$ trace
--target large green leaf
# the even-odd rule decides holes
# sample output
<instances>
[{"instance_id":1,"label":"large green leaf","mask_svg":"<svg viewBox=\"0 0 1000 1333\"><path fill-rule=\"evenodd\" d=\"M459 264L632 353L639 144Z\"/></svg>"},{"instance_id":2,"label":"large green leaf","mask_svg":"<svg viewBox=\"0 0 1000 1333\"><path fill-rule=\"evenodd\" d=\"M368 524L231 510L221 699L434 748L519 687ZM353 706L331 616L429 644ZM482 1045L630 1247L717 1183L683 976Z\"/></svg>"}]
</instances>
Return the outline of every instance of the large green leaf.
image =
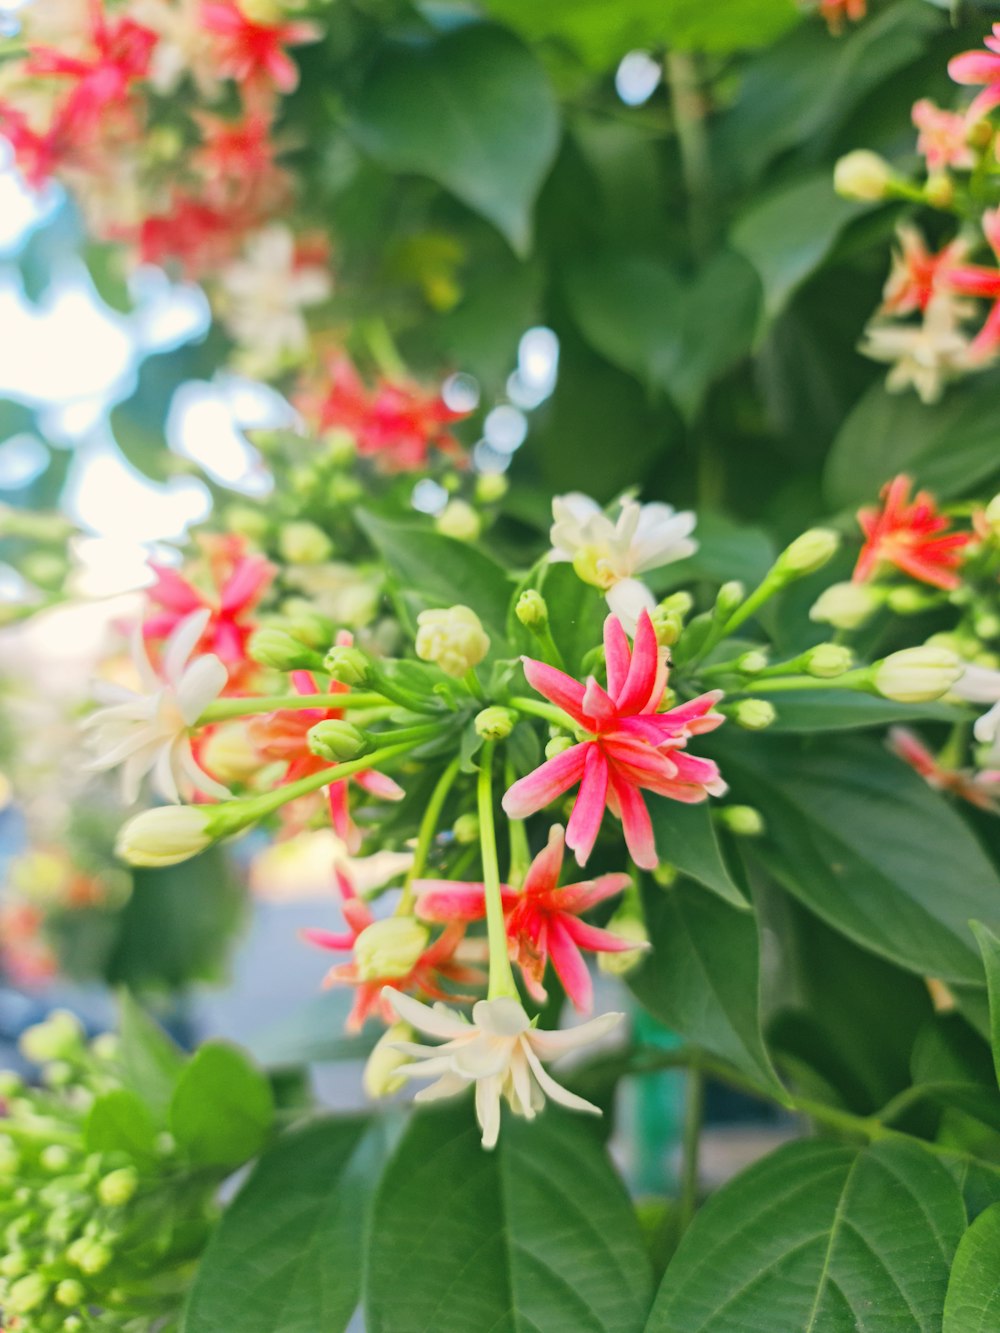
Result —
<instances>
[{"instance_id":1,"label":"large green leaf","mask_svg":"<svg viewBox=\"0 0 1000 1333\"><path fill-rule=\"evenodd\" d=\"M284 1135L261 1159L216 1230L199 1267L185 1315L184 1333L337 1333L345 1328L359 1303L368 1209L378 1180L383 1149L381 1129L366 1118L327 1119Z\"/></svg>"},{"instance_id":2,"label":"large green leaf","mask_svg":"<svg viewBox=\"0 0 1000 1333\"><path fill-rule=\"evenodd\" d=\"M1000 1204L994 1204L979 1215L962 1237L955 1254L945 1300L942 1333L994 1333L1000 1325Z\"/></svg>"},{"instance_id":3,"label":"large green leaf","mask_svg":"<svg viewBox=\"0 0 1000 1333\"><path fill-rule=\"evenodd\" d=\"M489 555L467 544L427 529L386 519L361 510L357 515L359 522L388 565L403 592L416 594L427 606L440 607L462 604L469 606L476 612L490 636L494 652L504 650L507 610L512 585L505 571Z\"/></svg>"},{"instance_id":4,"label":"large green leaf","mask_svg":"<svg viewBox=\"0 0 1000 1333\"><path fill-rule=\"evenodd\" d=\"M411 172L430 177L494 224L521 255L530 249L534 201L556 155L560 131L558 104L542 68L531 52L506 30L483 24L455 30L425 44L385 48L367 77L356 110L356 132L361 143L382 165L395 172Z\"/></svg>"},{"instance_id":5,"label":"large green leaf","mask_svg":"<svg viewBox=\"0 0 1000 1333\"><path fill-rule=\"evenodd\" d=\"M977 921L972 923L972 928L980 949L986 974L989 1003L989 1023L990 1039L996 1076L1000 1084L1000 936Z\"/></svg>"},{"instance_id":6,"label":"large green leaf","mask_svg":"<svg viewBox=\"0 0 1000 1333\"><path fill-rule=\"evenodd\" d=\"M848 416L834 442L826 467L825 490L828 501L835 507L874 502L882 485L903 470L944 498L964 495L1000 473L1000 451L996 448L1000 426L1000 377L992 373L978 376L953 389L938 404L924 405L913 393L889 394L881 383L872 386Z\"/></svg>"},{"instance_id":7,"label":"large green leaf","mask_svg":"<svg viewBox=\"0 0 1000 1333\"><path fill-rule=\"evenodd\" d=\"M938 1014L930 1019L918 1035L912 1051L911 1062L913 1084L923 1088L928 1099L942 1106L954 1107L1000 1131L1000 1101L987 1045L958 1013Z\"/></svg>"},{"instance_id":8,"label":"large green leaf","mask_svg":"<svg viewBox=\"0 0 1000 1333\"><path fill-rule=\"evenodd\" d=\"M579 674L583 657L602 644L603 626L607 611L605 600L597 589L581 580L569 562L544 565L539 585L548 607L551 632L563 655L565 668L573 675Z\"/></svg>"},{"instance_id":9,"label":"large green leaf","mask_svg":"<svg viewBox=\"0 0 1000 1333\"><path fill-rule=\"evenodd\" d=\"M849 691L818 690L776 694L769 697L778 714L770 730L774 733L798 733L854 730L902 722L937 721L952 721L960 719L959 711L940 704L908 705L870 695Z\"/></svg>"},{"instance_id":10,"label":"large green leaf","mask_svg":"<svg viewBox=\"0 0 1000 1333\"><path fill-rule=\"evenodd\" d=\"M661 861L672 864L737 908L747 908L749 904L729 873L722 855L709 803L687 804L656 796L647 796L647 801Z\"/></svg>"},{"instance_id":11,"label":"large green leaf","mask_svg":"<svg viewBox=\"0 0 1000 1333\"><path fill-rule=\"evenodd\" d=\"M119 1088L96 1097L88 1112L85 1129L85 1143L89 1152L124 1152L141 1164L155 1159L156 1128L149 1110L137 1094L128 1089Z\"/></svg>"},{"instance_id":12,"label":"large green leaf","mask_svg":"<svg viewBox=\"0 0 1000 1333\"><path fill-rule=\"evenodd\" d=\"M653 949L638 971L628 978L631 990L651 1014L692 1044L728 1061L766 1088L781 1092L761 1035L759 1005L760 986L757 929L754 914L736 909L701 887L681 881L667 891L651 885L644 897L647 925Z\"/></svg>"},{"instance_id":13,"label":"large green leaf","mask_svg":"<svg viewBox=\"0 0 1000 1333\"><path fill-rule=\"evenodd\" d=\"M274 1114L273 1094L267 1077L235 1047L212 1041L201 1046L185 1067L178 1081L171 1100L169 1118L170 1129L180 1149L197 1165L238 1167L261 1151L270 1132Z\"/></svg>"},{"instance_id":14,"label":"large green leaf","mask_svg":"<svg viewBox=\"0 0 1000 1333\"><path fill-rule=\"evenodd\" d=\"M123 1077L129 1088L141 1097L160 1119L165 1119L168 1107L185 1062L183 1053L128 992L122 992L119 998L119 1056L123 1069Z\"/></svg>"},{"instance_id":15,"label":"large green leaf","mask_svg":"<svg viewBox=\"0 0 1000 1333\"><path fill-rule=\"evenodd\" d=\"M981 982L982 972L968 923L974 917L1000 917L998 876L967 825L948 803L881 745L864 739L840 736L809 744L776 738L721 736L714 750L737 795L762 810L768 830L747 849L790 892L830 924L862 945L913 971L960 982Z\"/></svg>"},{"instance_id":16,"label":"large green leaf","mask_svg":"<svg viewBox=\"0 0 1000 1333\"><path fill-rule=\"evenodd\" d=\"M366 1326L369 1333L486 1333L640 1333L649 1300L650 1271L635 1213L591 1126L550 1107L531 1125L506 1116L497 1149L489 1154L482 1149L469 1100L459 1105L414 1118L386 1170L376 1197L366 1281Z\"/></svg>"},{"instance_id":17,"label":"large green leaf","mask_svg":"<svg viewBox=\"0 0 1000 1333\"><path fill-rule=\"evenodd\" d=\"M831 174L825 172L821 175L799 180L755 203L739 219L731 234L732 247L748 258L757 270L764 287L764 313L772 320L784 307L795 290L819 267L830 252L840 232L861 211L862 205L841 198L834 193Z\"/></svg>"},{"instance_id":18,"label":"large green leaf","mask_svg":"<svg viewBox=\"0 0 1000 1333\"><path fill-rule=\"evenodd\" d=\"M859 1152L846 1146L816 1141L790 1144L761 1161L719 1191L699 1212L668 1269L645 1333L867 1333L939 1333L950 1263L966 1220L959 1189L945 1167L915 1143L883 1143Z\"/></svg>"}]
</instances>

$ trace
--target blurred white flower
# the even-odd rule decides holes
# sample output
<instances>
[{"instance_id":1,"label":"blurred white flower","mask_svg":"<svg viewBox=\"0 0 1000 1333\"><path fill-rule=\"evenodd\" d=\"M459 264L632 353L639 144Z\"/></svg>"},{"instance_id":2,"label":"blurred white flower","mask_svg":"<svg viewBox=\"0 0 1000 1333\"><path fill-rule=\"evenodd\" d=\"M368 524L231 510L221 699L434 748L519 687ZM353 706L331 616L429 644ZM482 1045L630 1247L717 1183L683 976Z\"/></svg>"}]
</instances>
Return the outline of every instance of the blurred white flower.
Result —
<instances>
[{"instance_id":1,"label":"blurred white flower","mask_svg":"<svg viewBox=\"0 0 1000 1333\"><path fill-rule=\"evenodd\" d=\"M216 42L213 34L206 26L202 17L202 0L132 0L130 15L136 21L155 32L159 39L153 51L149 79L157 93L168 94L174 92L185 76L189 74L202 98L211 101L219 95L223 83L219 77Z\"/></svg>"},{"instance_id":2,"label":"blurred white flower","mask_svg":"<svg viewBox=\"0 0 1000 1333\"><path fill-rule=\"evenodd\" d=\"M641 610L653 611L656 598L636 576L692 555L698 546L691 537L697 518L689 511L677 513L670 505L655 503L642 505L628 497L621 499L619 517L613 522L593 499L577 491L552 499L553 522L550 533L552 561L571 562L579 578L604 591L609 608L621 620L628 633L634 633Z\"/></svg>"},{"instance_id":3,"label":"blurred white flower","mask_svg":"<svg viewBox=\"0 0 1000 1333\"><path fill-rule=\"evenodd\" d=\"M965 314L969 305L945 294L934 297L927 307L921 324L907 324L877 320L868 325L859 350L871 359L892 364L885 383L888 392L901 392L912 386L924 403L932 404L940 400L947 383L971 369L968 355L970 340L957 323Z\"/></svg>"},{"instance_id":4,"label":"blurred white flower","mask_svg":"<svg viewBox=\"0 0 1000 1333\"><path fill-rule=\"evenodd\" d=\"M990 747L986 763L1000 765L1000 671L975 664L966 664L962 676L952 688L954 694L970 702L991 704L990 709L978 718L974 727L975 738L980 744Z\"/></svg>"},{"instance_id":5,"label":"blurred white flower","mask_svg":"<svg viewBox=\"0 0 1000 1333\"><path fill-rule=\"evenodd\" d=\"M214 653L191 658L212 613L208 608L184 618L165 642L160 673L154 671L147 654L140 624L136 628L132 645L132 659L140 685L140 692L109 682L98 682L98 696L110 705L95 712L83 722L95 754L87 766L93 772L122 766L122 795L128 805L136 800L143 775L151 772L153 789L167 801L177 802L192 789L217 798L230 795L227 789L204 772L194 757L188 732L208 705L219 695L229 679L226 667Z\"/></svg>"}]
</instances>

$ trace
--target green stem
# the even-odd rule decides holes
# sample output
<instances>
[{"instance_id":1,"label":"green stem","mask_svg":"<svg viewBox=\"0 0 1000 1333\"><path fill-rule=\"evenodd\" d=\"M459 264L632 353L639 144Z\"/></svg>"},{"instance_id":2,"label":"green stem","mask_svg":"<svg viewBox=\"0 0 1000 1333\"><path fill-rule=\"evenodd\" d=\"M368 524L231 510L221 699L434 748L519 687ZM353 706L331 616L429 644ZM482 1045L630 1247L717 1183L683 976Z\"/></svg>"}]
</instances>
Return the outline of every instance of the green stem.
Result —
<instances>
[{"instance_id":1,"label":"green stem","mask_svg":"<svg viewBox=\"0 0 1000 1333\"><path fill-rule=\"evenodd\" d=\"M362 324L361 331L370 352L380 371L389 379L407 379L408 370L397 349L385 321L379 318L371 318Z\"/></svg>"},{"instance_id":2,"label":"green stem","mask_svg":"<svg viewBox=\"0 0 1000 1333\"><path fill-rule=\"evenodd\" d=\"M218 721L266 712L303 710L314 708L326 708L347 709L373 707L386 704L386 699L381 693L344 692L338 693L304 695L294 694L222 699L210 704L199 717L195 725L199 726Z\"/></svg>"},{"instance_id":3,"label":"green stem","mask_svg":"<svg viewBox=\"0 0 1000 1333\"><path fill-rule=\"evenodd\" d=\"M437 829L441 813L448 794L456 779L460 768L460 758L456 757L445 769L438 780L421 820L413 862L405 878L403 892L396 913L404 916L412 911L413 899L413 881L421 877L426 866L427 857Z\"/></svg>"},{"instance_id":4,"label":"green stem","mask_svg":"<svg viewBox=\"0 0 1000 1333\"><path fill-rule=\"evenodd\" d=\"M513 697L508 701L509 705L520 712L539 717L565 730L575 733L577 729L577 725L567 713L555 706L541 701L523 697Z\"/></svg>"},{"instance_id":5,"label":"green stem","mask_svg":"<svg viewBox=\"0 0 1000 1333\"><path fill-rule=\"evenodd\" d=\"M701 646L686 665L693 666L727 638L783 587L784 583L768 574L757 588L732 613L727 619L714 626L707 635Z\"/></svg>"},{"instance_id":6,"label":"green stem","mask_svg":"<svg viewBox=\"0 0 1000 1333\"><path fill-rule=\"evenodd\" d=\"M679 1203L679 1225L681 1232L685 1231L693 1218L697 1207L700 1141L704 1118L705 1088L705 1077L700 1068L692 1067L687 1074L685 1097L685 1111L682 1144L682 1167Z\"/></svg>"},{"instance_id":7,"label":"green stem","mask_svg":"<svg viewBox=\"0 0 1000 1333\"><path fill-rule=\"evenodd\" d=\"M475 699L483 703L487 703L486 695L481 684L474 668L470 668L465 674L463 678L463 682Z\"/></svg>"},{"instance_id":8,"label":"green stem","mask_svg":"<svg viewBox=\"0 0 1000 1333\"><path fill-rule=\"evenodd\" d=\"M531 862L530 850L524 820L508 819L508 829L510 856L508 883L514 887L519 887L524 881ZM515 782L516 775L509 759L505 765L505 781L508 788Z\"/></svg>"},{"instance_id":9,"label":"green stem","mask_svg":"<svg viewBox=\"0 0 1000 1333\"><path fill-rule=\"evenodd\" d=\"M686 52L669 51L665 60L665 74L670 93L683 176L687 194L692 249L696 257L703 258L711 248L715 230L709 142L704 113L703 95L694 58Z\"/></svg>"},{"instance_id":10,"label":"green stem","mask_svg":"<svg viewBox=\"0 0 1000 1333\"><path fill-rule=\"evenodd\" d=\"M755 694L787 691L824 689L829 690L839 689L870 692L870 670L866 667L831 678L825 678L809 676L782 677L770 679L754 678L747 683L746 690Z\"/></svg>"},{"instance_id":11,"label":"green stem","mask_svg":"<svg viewBox=\"0 0 1000 1333\"><path fill-rule=\"evenodd\" d=\"M489 976L488 999L519 998L510 963L501 892L494 817L492 775L494 742L487 742L483 747L477 784L477 794L484 889L489 947Z\"/></svg>"}]
</instances>

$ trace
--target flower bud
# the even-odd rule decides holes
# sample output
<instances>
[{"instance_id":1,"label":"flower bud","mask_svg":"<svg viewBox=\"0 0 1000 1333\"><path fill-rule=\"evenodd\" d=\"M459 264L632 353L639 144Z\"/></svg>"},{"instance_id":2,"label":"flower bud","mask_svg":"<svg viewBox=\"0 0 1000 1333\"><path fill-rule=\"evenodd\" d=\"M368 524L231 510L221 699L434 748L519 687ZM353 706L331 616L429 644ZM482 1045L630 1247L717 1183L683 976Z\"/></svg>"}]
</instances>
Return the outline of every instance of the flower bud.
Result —
<instances>
[{"instance_id":1,"label":"flower bud","mask_svg":"<svg viewBox=\"0 0 1000 1333\"><path fill-rule=\"evenodd\" d=\"M765 830L764 818L756 808L745 805L730 805L717 808L713 812L718 822L736 836L747 837L761 836Z\"/></svg>"},{"instance_id":2,"label":"flower bud","mask_svg":"<svg viewBox=\"0 0 1000 1333\"><path fill-rule=\"evenodd\" d=\"M14 1141L8 1135L0 1135L0 1178L11 1177L17 1174L21 1166L21 1155Z\"/></svg>"},{"instance_id":3,"label":"flower bud","mask_svg":"<svg viewBox=\"0 0 1000 1333\"><path fill-rule=\"evenodd\" d=\"M973 625L976 636L981 640L991 640L1000 637L1000 617L993 610L980 610L975 613Z\"/></svg>"},{"instance_id":4,"label":"flower bud","mask_svg":"<svg viewBox=\"0 0 1000 1333\"><path fill-rule=\"evenodd\" d=\"M762 650L749 650L741 655L736 662L737 669L743 674L754 675L759 673L767 668L769 660L767 652Z\"/></svg>"},{"instance_id":5,"label":"flower bud","mask_svg":"<svg viewBox=\"0 0 1000 1333\"><path fill-rule=\"evenodd\" d=\"M429 937L429 930L412 916L395 916L373 922L358 935L354 945L354 958L359 978L364 981L403 978L411 972L427 945Z\"/></svg>"},{"instance_id":6,"label":"flower bud","mask_svg":"<svg viewBox=\"0 0 1000 1333\"><path fill-rule=\"evenodd\" d=\"M780 554L774 566L775 572L787 578L804 577L817 571L827 564L839 547L841 539L837 532L824 528L813 528L800 535Z\"/></svg>"},{"instance_id":7,"label":"flower bud","mask_svg":"<svg viewBox=\"0 0 1000 1333\"><path fill-rule=\"evenodd\" d=\"M287 628L294 638L317 650L324 649L334 640L335 625L328 617L314 610L309 602L303 598L291 598L282 605L282 613L288 623Z\"/></svg>"},{"instance_id":8,"label":"flower bud","mask_svg":"<svg viewBox=\"0 0 1000 1333\"><path fill-rule=\"evenodd\" d=\"M82 1321L77 1315L71 1315L65 1319L62 1325L62 1333L83 1333L84 1326Z\"/></svg>"},{"instance_id":9,"label":"flower bud","mask_svg":"<svg viewBox=\"0 0 1000 1333\"><path fill-rule=\"evenodd\" d=\"M4 1301L4 1314L15 1315L27 1315L47 1301L50 1289L49 1283L38 1274L30 1274L15 1281L10 1288Z\"/></svg>"},{"instance_id":10,"label":"flower bud","mask_svg":"<svg viewBox=\"0 0 1000 1333\"><path fill-rule=\"evenodd\" d=\"M909 615L920 614L941 602L941 593L908 584L891 588L886 595L886 603L890 610L899 615Z\"/></svg>"},{"instance_id":11,"label":"flower bud","mask_svg":"<svg viewBox=\"0 0 1000 1333\"><path fill-rule=\"evenodd\" d=\"M28 1267L28 1260L23 1249L6 1254L0 1260L0 1276L9 1279L15 1279L25 1274Z\"/></svg>"},{"instance_id":12,"label":"flower bud","mask_svg":"<svg viewBox=\"0 0 1000 1333\"><path fill-rule=\"evenodd\" d=\"M894 177L893 169L884 158L872 151L859 149L842 156L835 165L833 182L836 193L846 199L873 202L885 199Z\"/></svg>"},{"instance_id":13,"label":"flower bud","mask_svg":"<svg viewBox=\"0 0 1000 1333\"><path fill-rule=\"evenodd\" d=\"M937 208L942 209L950 208L954 200L955 190L953 181L947 172L941 171L929 176L924 187L924 196L928 203Z\"/></svg>"},{"instance_id":14,"label":"flower bud","mask_svg":"<svg viewBox=\"0 0 1000 1333\"><path fill-rule=\"evenodd\" d=\"M840 582L832 585L823 591L810 610L809 617L813 622L829 624L838 629L851 630L858 628L874 614L881 604L881 595L868 585L851 582Z\"/></svg>"},{"instance_id":15,"label":"flower bud","mask_svg":"<svg viewBox=\"0 0 1000 1333\"><path fill-rule=\"evenodd\" d=\"M261 542L266 538L270 528L270 520L265 509L239 504L227 506L223 516L224 525L229 531L247 538L252 541Z\"/></svg>"},{"instance_id":16,"label":"flower bud","mask_svg":"<svg viewBox=\"0 0 1000 1333\"><path fill-rule=\"evenodd\" d=\"M132 866L152 867L176 864L195 856L209 846L213 840L209 830L209 816L203 808L192 806L164 806L141 812L126 823L119 832L115 846L116 856Z\"/></svg>"},{"instance_id":17,"label":"flower bud","mask_svg":"<svg viewBox=\"0 0 1000 1333\"><path fill-rule=\"evenodd\" d=\"M466 501L453 498L435 518L435 528L441 534L460 541L471 542L476 540L481 533L482 523L480 516Z\"/></svg>"},{"instance_id":18,"label":"flower bud","mask_svg":"<svg viewBox=\"0 0 1000 1333\"><path fill-rule=\"evenodd\" d=\"M280 671L307 670L316 669L322 665L322 658L317 652L284 630L273 628L263 628L256 631L249 640L247 651L250 658L258 663Z\"/></svg>"},{"instance_id":19,"label":"flower bud","mask_svg":"<svg viewBox=\"0 0 1000 1333\"><path fill-rule=\"evenodd\" d=\"M568 736L560 735L550 739L547 743L544 751L546 759L551 759L571 748L576 742Z\"/></svg>"},{"instance_id":20,"label":"flower bud","mask_svg":"<svg viewBox=\"0 0 1000 1333\"><path fill-rule=\"evenodd\" d=\"M641 963L649 950L648 934L644 922L636 915L634 910L626 906L613 916L608 924L608 929L618 936L635 942L635 949L618 952L607 951L598 953L598 968L602 973L622 977L632 973Z\"/></svg>"},{"instance_id":21,"label":"flower bud","mask_svg":"<svg viewBox=\"0 0 1000 1333\"><path fill-rule=\"evenodd\" d=\"M71 1243L66 1250L67 1261L88 1275L95 1275L107 1268L114 1256L104 1243L84 1237Z\"/></svg>"},{"instance_id":22,"label":"flower bud","mask_svg":"<svg viewBox=\"0 0 1000 1333\"><path fill-rule=\"evenodd\" d=\"M480 711L476 716L474 722L475 731L478 736L487 741L499 741L504 740L511 734L517 718L509 709L499 706L492 706Z\"/></svg>"},{"instance_id":23,"label":"flower bud","mask_svg":"<svg viewBox=\"0 0 1000 1333\"><path fill-rule=\"evenodd\" d=\"M684 627L684 616L676 611L665 611L656 606L651 614L651 621L658 644L663 647L672 647L681 637Z\"/></svg>"},{"instance_id":24,"label":"flower bud","mask_svg":"<svg viewBox=\"0 0 1000 1333\"><path fill-rule=\"evenodd\" d=\"M876 691L884 697L902 703L916 703L933 701L945 694L962 674L964 667L959 657L948 649L934 645L926 645L894 652L873 667L873 681Z\"/></svg>"},{"instance_id":25,"label":"flower bud","mask_svg":"<svg viewBox=\"0 0 1000 1333\"><path fill-rule=\"evenodd\" d=\"M854 664L854 654L848 647L831 643L825 643L816 646L803 655L803 666L806 674L819 678L834 678L847 672Z\"/></svg>"},{"instance_id":26,"label":"flower bud","mask_svg":"<svg viewBox=\"0 0 1000 1333\"><path fill-rule=\"evenodd\" d=\"M668 862L662 862L651 872L653 881L661 888L668 889L672 887L676 881L679 873L676 865Z\"/></svg>"},{"instance_id":27,"label":"flower bud","mask_svg":"<svg viewBox=\"0 0 1000 1333\"><path fill-rule=\"evenodd\" d=\"M36 1065L58 1060L73 1060L82 1053L84 1032L79 1019L72 1013L66 1010L55 1010L44 1022L28 1028L21 1035L18 1047L25 1058Z\"/></svg>"},{"instance_id":28,"label":"flower bud","mask_svg":"<svg viewBox=\"0 0 1000 1333\"><path fill-rule=\"evenodd\" d=\"M455 820L452 831L456 841L462 845L471 845L479 840L480 832L480 821L478 815L470 811L461 815Z\"/></svg>"},{"instance_id":29,"label":"flower bud","mask_svg":"<svg viewBox=\"0 0 1000 1333\"><path fill-rule=\"evenodd\" d=\"M370 751L373 747L372 742L366 734L348 721L340 719L327 719L316 724L307 731L307 743L311 753L332 763L346 762Z\"/></svg>"},{"instance_id":30,"label":"flower bud","mask_svg":"<svg viewBox=\"0 0 1000 1333\"><path fill-rule=\"evenodd\" d=\"M344 427L338 427L330 430L323 438L323 444L330 460L336 467L343 467L353 462L357 454L357 440L355 435Z\"/></svg>"},{"instance_id":31,"label":"flower bud","mask_svg":"<svg viewBox=\"0 0 1000 1333\"><path fill-rule=\"evenodd\" d=\"M501 472L481 473L476 480L475 491L475 499L482 504L491 504L496 503L506 495L509 488L509 483L507 479Z\"/></svg>"},{"instance_id":32,"label":"flower bud","mask_svg":"<svg viewBox=\"0 0 1000 1333\"><path fill-rule=\"evenodd\" d=\"M63 1279L57 1286L55 1293L55 1299L58 1304L72 1309L81 1305L86 1297L86 1290L80 1282L74 1279Z\"/></svg>"},{"instance_id":33,"label":"flower bud","mask_svg":"<svg viewBox=\"0 0 1000 1333\"><path fill-rule=\"evenodd\" d=\"M366 654L360 649L347 645L335 645L329 649L323 660L323 669L333 680L352 686L360 685L366 681L370 672L370 663Z\"/></svg>"},{"instance_id":34,"label":"flower bud","mask_svg":"<svg viewBox=\"0 0 1000 1333\"><path fill-rule=\"evenodd\" d=\"M683 617L689 615L694 606L694 598L689 592L682 590L669 595L659 602L656 609L668 614L677 614Z\"/></svg>"},{"instance_id":35,"label":"flower bud","mask_svg":"<svg viewBox=\"0 0 1000 1333\"><path fill-rule=\"evenodd\" d=\"M723 584L719 589L714 610L715 617L720 620L727 619L745 600L746 592L744 584L736 579Z\"/></svg>"},{"instance_id":36,"label":"flower bud","mask_svg":"<svg viewBox=\"0 0 1000 1333\"><path fill-rule=\"evenodd\" d=\"M204 743L199 756L202 766L222 783L229 785L248 781L261 767L261 757L251 743L245 722L233 721L213 728Z\"/></svg>"},{"instance_id":37,"label":"flower bud","mask_svg":"<svg viewBox=\"0 0 1000 1333\"><path fill-rule=\"evenodd\" d=\"M287 523L283 526L279 535L279 548L284 559L293 564L318 564L329 558L333 550L332 543L323 530L314 523L302 520Z\"/></svg>"},{"instance_id":38,"label":"flower bud","mask_svg":"<svg viewBox=\"0 0 1000 1333\"><path fill-rule=\"evenodd\" d=\"M775 709L771 703L764 699L753 698L739 701L734 707L732 713L733 720L742 728L755 731L765 729L775 721L777 715Z\"/></svg>"},{"instance_id":39,"label":"flower bud","mask_svg":"<svg viewBox=\"0 0 1000 1333\"><path fill-rule=\"evenodd\" d=\"M516 616L520 623L530 630L544 630L548 624L549 616L547 604L541 593L534 589L527 589L520 596L516 604L515 611Z\"/></svg>"},{"instance_id":40,"label":"flower bud","mask_svg":"<svg viewBox=\"0 0 1000 1333\"><path fill-rule=\"evenodd\" d=\"M436 663L449 677L460 678L482 661L489 651L490 641L476 613L467 606L459 605L447 609L422 611L419 615L415 648L417 657L424 661Z\"/></svg>"},{"instance_id":41,"label":"flower bud","mask_svg":"<svg viewBox=\"0 0 1000 1333\"><path fill-rule=\"evenodd\" d=\"M363 1087L367 1096L374 1099L392 1095L406 1085L406 1079L396 1072L400 1066L410 1062L411 1057L394 1048L396 1043L412 1041L414 1032L406 1022L395 1022L383 1033L372 1050L366 1063L362 1077Z\"/></svg>"},{"instance_id":42,"label":"flower bud","mask_svg":"<svg viewBox=\"0 0 1000 1333\"><path fill-rule=\"evenodd\" d=\"M44 1170L54 1175L64 1173L73 1158L65 1146L57 1144L49 1144L42 1150L39 1160Z\"/></svg>"},{"instance_id":43,"label":"flower bud","mask_svg":"<svg viewBox=\"0 0 1000 1333\"><path fill-rule=\"evenodd\" d=\"M136 1193L139 1183L138 1173L134 1167L124 1167L111 1172L102 1178L98 1185L98 1198L103 1205L110 1207L121 1207L129 1203Z\"/></svg>"},{"instance_id":44,"label":"flower bud","mask_svg":"<svg viewBox=\"0 0 1000 1333\"><path fill-rule=\"evenodd\" d=\"M1000 543L1000 493L989 502L984 512L985 520L993 540Z\"/></svg>"}]
</instances>

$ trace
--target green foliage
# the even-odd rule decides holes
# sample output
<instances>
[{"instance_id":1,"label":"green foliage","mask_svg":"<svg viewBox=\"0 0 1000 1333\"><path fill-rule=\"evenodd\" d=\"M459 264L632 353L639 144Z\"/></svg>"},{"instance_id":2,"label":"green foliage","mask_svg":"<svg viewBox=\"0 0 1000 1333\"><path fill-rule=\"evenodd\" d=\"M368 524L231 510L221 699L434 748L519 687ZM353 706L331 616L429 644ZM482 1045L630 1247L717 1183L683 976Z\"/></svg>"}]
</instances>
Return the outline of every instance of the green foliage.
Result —
<instances>
[{"instance_id":1,"label":"green foliage","mask_svg":"<svg viewBox=\"0 0 1000 1333\"><path fill-rule=\"evenodd\" d=\"M265 1075L234 1047L218 1042L210 1042L203 1045L185 1066L174 1088L169 1109L169 1127L181 1151L194 1163L205 1166L234 1167L255 1156L267 1141L274 1115L273 1094Z\"/></svg>"},{"instance_id":2,"label":"green foliage","mask_svg":"<svg viewBox=\"0 0 1000 1333\"><path fill-rule=\"evenodd\" d=\"M956 1252L946 1294L942 1333L989 1333L1000 1320L1000 1204L994 1204L979 1215L962 1237Z\"/></svg>"}]
</instances>

